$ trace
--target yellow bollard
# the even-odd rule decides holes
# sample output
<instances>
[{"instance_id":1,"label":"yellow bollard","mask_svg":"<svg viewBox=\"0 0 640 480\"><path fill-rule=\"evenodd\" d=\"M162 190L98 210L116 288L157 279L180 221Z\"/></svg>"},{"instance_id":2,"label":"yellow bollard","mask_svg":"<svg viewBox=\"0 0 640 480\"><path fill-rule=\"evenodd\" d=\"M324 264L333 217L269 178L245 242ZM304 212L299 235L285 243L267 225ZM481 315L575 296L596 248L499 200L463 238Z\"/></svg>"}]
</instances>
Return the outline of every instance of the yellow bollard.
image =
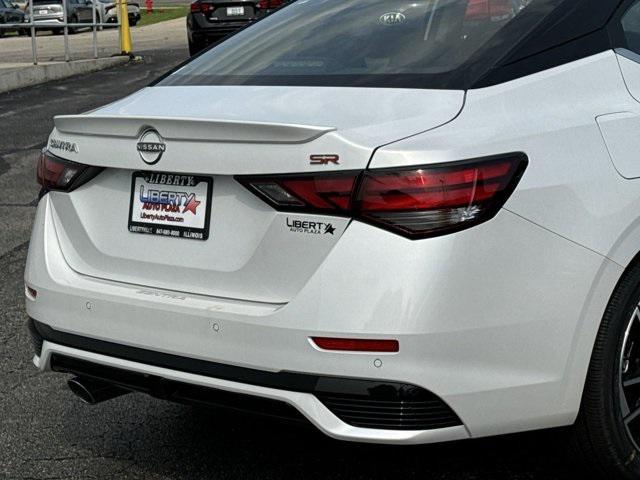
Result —
<instances>
[{"instance_id":1,"label":"yellow bollard","mask_svg":"<svg viewBox=\"0 0 640 480\"><path fill-rule=\"evenodd\" d=\"M118 0L119 13L120 21L120 41L121 55L127 55L133 58L132 49L132 45L130 28L128 16L128 9L127 0Z\"/></svg>"}]
</instances>

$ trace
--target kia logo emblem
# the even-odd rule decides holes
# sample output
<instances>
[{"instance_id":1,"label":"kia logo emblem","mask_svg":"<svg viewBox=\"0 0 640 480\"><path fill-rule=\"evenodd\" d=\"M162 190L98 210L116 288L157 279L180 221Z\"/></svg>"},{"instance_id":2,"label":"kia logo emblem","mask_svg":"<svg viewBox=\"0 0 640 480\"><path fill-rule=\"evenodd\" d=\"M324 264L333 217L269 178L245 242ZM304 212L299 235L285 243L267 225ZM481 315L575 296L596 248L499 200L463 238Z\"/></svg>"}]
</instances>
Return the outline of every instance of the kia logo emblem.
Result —
<instances>
[{"instance_id":1,"label":"kia logo emblem","mask_svg":"<svg viewBox=\"0 0 640 480\"><path fill-rule=\"evenodd\" d=\"M391 12L382 15L379 19L379 22L384 25L396 25L404 23L406 21L406 17L403 13L397 12Z\"/></svg>"},{"instance_id":2,"label":"kia logo emblem","mask_svg":"<svg viewBox=\"0 0 640 480\"><path fill-rule=\"evenodd\" d=\"M166 149L166 144L158 132L154 129L146 129L141 135L137 144L137 149L143 161L148 164L151 165L158 163Z\"/></svg>"}]
</instances>

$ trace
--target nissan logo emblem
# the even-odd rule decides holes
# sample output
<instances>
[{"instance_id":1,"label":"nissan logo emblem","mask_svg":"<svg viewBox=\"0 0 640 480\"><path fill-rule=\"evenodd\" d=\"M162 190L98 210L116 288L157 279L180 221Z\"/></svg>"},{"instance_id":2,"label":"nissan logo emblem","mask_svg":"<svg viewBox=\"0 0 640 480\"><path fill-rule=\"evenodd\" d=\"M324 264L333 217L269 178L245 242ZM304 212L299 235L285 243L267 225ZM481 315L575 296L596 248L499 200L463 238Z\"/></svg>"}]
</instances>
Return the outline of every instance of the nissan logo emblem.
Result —
<instances>
[{"instance_id":1,"label":"nissan logo emblem","mask_svg":"<svg viewBox=\"0 0 640 480\"><path fill-rule=\"evenodd\" d=\"M141 135L137 144L137 149L143 161L148 164L151 165L158 163L166 149L166 144L158 132L154 129L146 129Z\"/></svg>"}]
</instances>

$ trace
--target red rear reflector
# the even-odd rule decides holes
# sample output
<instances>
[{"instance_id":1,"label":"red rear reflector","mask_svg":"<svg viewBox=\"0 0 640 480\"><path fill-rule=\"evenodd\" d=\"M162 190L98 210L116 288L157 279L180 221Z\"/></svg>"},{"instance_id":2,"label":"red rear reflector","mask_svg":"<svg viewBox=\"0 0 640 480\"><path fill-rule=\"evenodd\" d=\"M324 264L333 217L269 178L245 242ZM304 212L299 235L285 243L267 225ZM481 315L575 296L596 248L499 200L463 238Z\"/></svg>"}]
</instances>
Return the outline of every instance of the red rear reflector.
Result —
<instances>
[{"instance_id":1,"label":"red rear reflector","mask_svg":"<svg viewBox=\"0 0 640 480\"><path fill-rule=\"evenodd\" d=\"M359 352L395 353L399 351L399 342L396 340L381 340L359 339L334 338L322 337L312 337L311 339L317 347L323 350L334 351Z\"/></svg>"},{"instance_id":2,"label":"red rear reflector","mask_svg":"<svg viewBox=\"0 0 640 480\"><path fill-rule=\"evenodd\" d=\"M367 170L360 172L319 173L300 175L247 177L237 177L237 180L280 211L324 214L350 217L394 232L413 239L437 236L462 230L486 221L494 217L502 207L517 185L528 163L526 155L519 153L460 162L398 169Z\"/></svg>"}]
</instances>

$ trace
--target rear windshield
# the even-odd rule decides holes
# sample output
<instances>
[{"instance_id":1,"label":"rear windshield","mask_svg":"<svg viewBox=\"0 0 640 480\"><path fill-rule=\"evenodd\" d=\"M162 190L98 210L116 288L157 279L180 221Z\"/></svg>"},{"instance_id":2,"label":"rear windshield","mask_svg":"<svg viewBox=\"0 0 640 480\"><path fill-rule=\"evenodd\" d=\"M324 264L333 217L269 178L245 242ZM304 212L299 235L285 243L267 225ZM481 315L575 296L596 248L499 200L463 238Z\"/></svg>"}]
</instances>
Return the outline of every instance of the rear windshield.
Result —
<instances>
[{"instance_id":1,"label":"rear windshield","mask_svg":"<svg viewBox=\"0 0 640 480\"><path fill-rule=\"evenodd\" d=\"M537 0L300 0L241 32L195 59L162 81L159 85L201 85L234 84L269 85L401 86L430 88L450 88L452 81L466 65L478 63L477 53L512 23L532 11L538 21L561 1ZM511 45L517 41L511 28ZM536 23L528 21L528 27ZM520 31L520 37L528 32Z\"/></svg>"}]
</instances>

